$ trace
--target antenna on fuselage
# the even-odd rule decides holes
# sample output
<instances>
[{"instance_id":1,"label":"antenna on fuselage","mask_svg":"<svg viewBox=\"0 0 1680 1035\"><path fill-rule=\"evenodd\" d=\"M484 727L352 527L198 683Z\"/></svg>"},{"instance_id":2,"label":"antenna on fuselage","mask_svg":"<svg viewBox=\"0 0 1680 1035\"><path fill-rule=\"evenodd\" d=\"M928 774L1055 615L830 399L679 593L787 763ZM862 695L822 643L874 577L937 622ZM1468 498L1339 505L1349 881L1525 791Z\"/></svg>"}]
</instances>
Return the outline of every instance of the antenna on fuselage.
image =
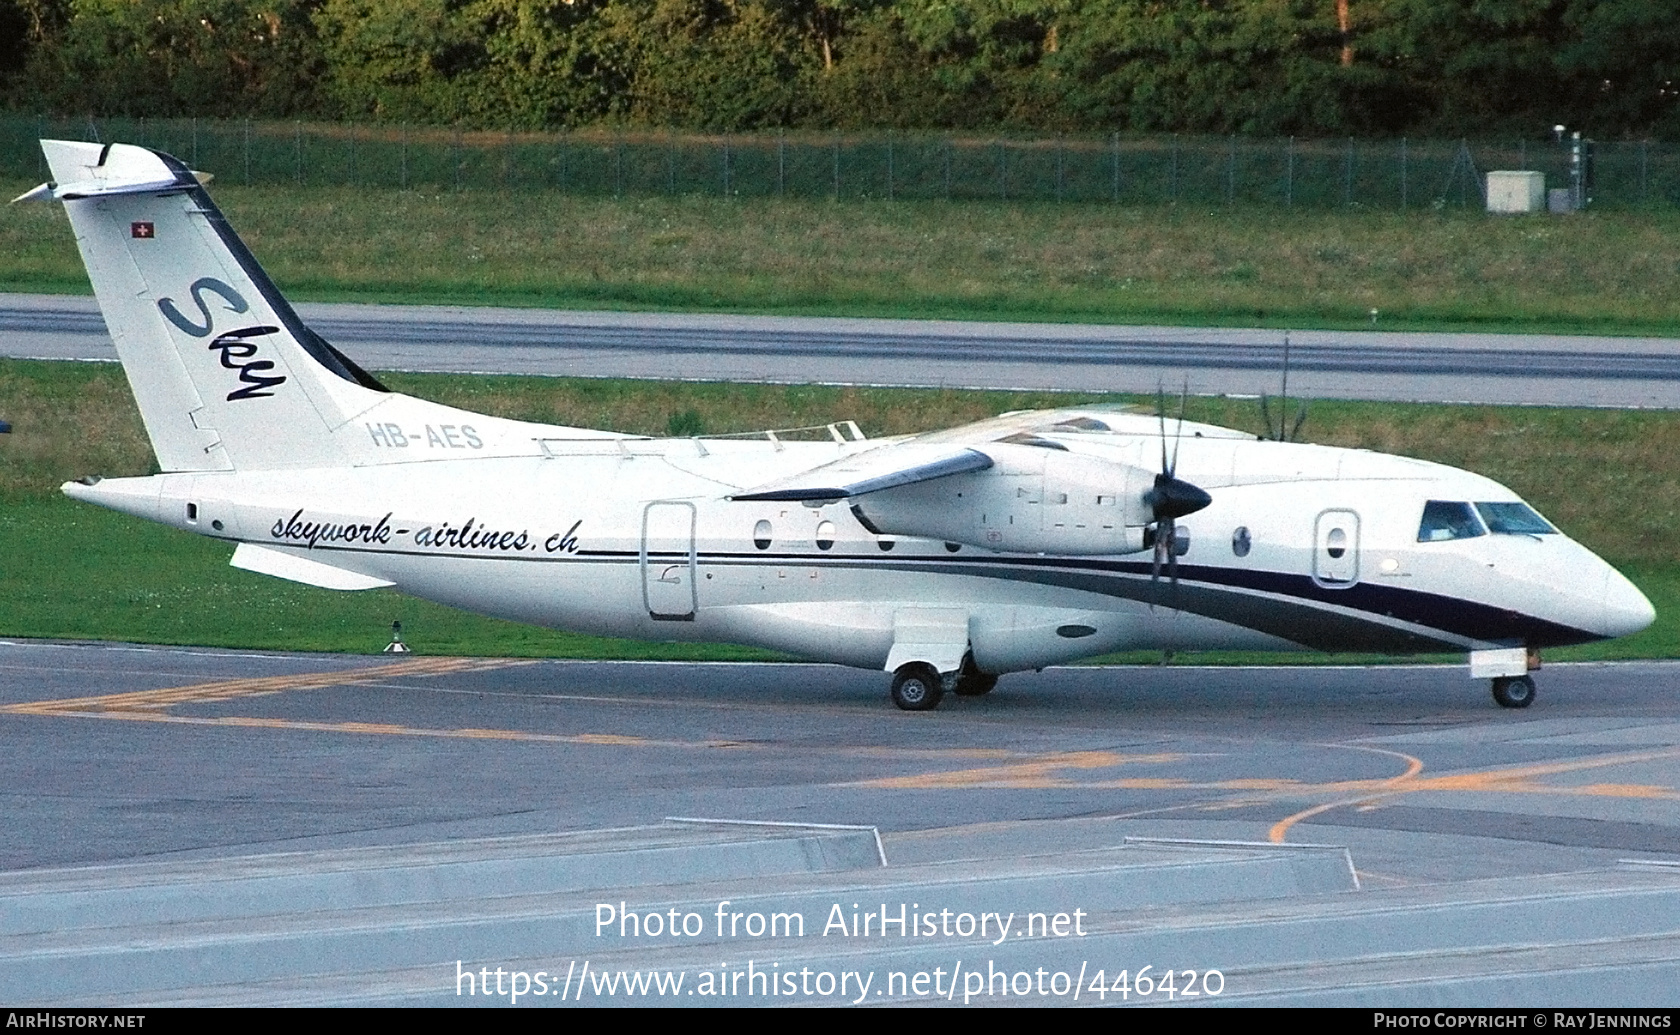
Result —
<instances>
[{"instance_id":1,"label":"antenna on fuselage","mask_svg":"<svg viewBox=\"0 0 1680 1035\"><path fill-rule=\"evenodd\" d=\"M1262 392L1261 401L1262 417L1266 430L1265 438L1286 443L1296 439L1307 417L1308 404L1304 399L1299 405L1293 423L1288 424L1288 385L1290 365L1290 332L1285 330L1283 344L1281 390L1278 403L1277 422L1273 424L1269 396Z\"/></svg>"}]
</instances>

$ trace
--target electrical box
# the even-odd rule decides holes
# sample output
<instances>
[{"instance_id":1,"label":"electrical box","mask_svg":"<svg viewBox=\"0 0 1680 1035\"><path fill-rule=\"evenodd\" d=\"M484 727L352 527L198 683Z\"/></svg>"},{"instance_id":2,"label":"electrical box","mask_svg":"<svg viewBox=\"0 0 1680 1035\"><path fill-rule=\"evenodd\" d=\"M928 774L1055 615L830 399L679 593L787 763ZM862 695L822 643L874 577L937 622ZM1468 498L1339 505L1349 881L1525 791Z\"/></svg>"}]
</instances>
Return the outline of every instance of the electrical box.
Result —
<instances>
[{"instance_id":1,"label":"electrical box","mask_svg":"<svg viewBox=\"0 0 1680 1035\"><path fill-rule=\"evenodd\" d=\"M1490 171L1487 175L1486 205L1488 213L1507 214L1535 213L1543 210L1546 203L1544 175L1537 171Z\"/></svg>"}]
</instances>

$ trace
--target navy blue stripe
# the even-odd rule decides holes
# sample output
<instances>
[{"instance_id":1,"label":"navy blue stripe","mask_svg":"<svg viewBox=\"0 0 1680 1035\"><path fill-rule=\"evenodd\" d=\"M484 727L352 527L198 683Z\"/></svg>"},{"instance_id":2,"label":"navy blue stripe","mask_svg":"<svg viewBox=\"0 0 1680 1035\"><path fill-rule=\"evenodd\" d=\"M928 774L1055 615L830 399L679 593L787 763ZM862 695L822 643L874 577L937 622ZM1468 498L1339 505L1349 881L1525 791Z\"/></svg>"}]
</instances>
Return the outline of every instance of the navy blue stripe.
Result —
<instances>
[{"instance_id":1,"label":"navy blue stripe","mask_svg":"<svg viewBox=\"0 0 1680 1035\"><path fill-rule=\"evenodd\" d=\"M1337 652L1416 653L1465 649L1458 638L1539 647L1563 646L1603 640L1604 636L1516 611L1416 590L1363 583L1340 589L1323 588L1306 575L1182 564L1176 588L1165 575L1152 580L1150 562L1094 558L1015 557L1006 555L929 557L718 552L698 554L697 564L781 565L948 574L1061 587L1180 610L1272 635L1310 649ZM334 545L317 550L535 562L637 562L639 551L585 550L567 557L502 556L494 554L432 554L415 551L357 549ZM686 551L650 551L649 558L687 560ZM1391 620L1419 627L1421 632L1396 627ZM1263 592L1272 596L1263 599L1241 591Z\"/></svg>"},{"instance_id":2,"label":"navy blue stripe","mask_svg":"<svg viewBox=\"0 0 1680 1035\"><path fill-rule=\"evenodd\" d=\"M1296 601L1316 618L1297 612L1298 621L1336 624L1318 604L1396 620L1458 637L1486 642L1551 647L1598 641L1604 636L1513 610L1414 589L1362 583L1340 589L1321 586L1308 575L1182 564L1176 604L1170 595L1171 586L1164 572L1158 582L1150 580L1151 562L1097 558L981 556L969 557L812 557L808 555L725 554L701 556L702 563L736 557L745 560L941 572L1056 585L1172 607L1265 631L1320 650L1423 650L1460 649L1458 644L1445 639L1418 643L1420 637L1377 622L1383 631L1358 638L1368 645L1372 635L1397 641L1390 647L1340 645L1347 632L1296 627L1296 621L1277 623L1254 613L1255 603L1234 609L1234 601L1213 599L1207 592L1221 586L1267 593ZM1239 610L1246 614L1241 620L1231 616Z\"/></svg>"},{"instance_id":3,"label":"navy blue stripe","mask_svg":"<svg viewBox=\"0 0 1680 1035\"><path fill-rule=\"evenodd\" d=\"M1354 634L1317 605L1326 605L1408 623L1452 636L1492 643L1553 647L1599 641L1605 636L1513 610L1407 588L1366 583L1340 588L1324 587L1305 574L1181 564L1177 603L1170 596L1171 586L1164 571L1158 582L1151 580L1152 563L1117 559L994 555L906 556L813 555L784 553L712 553L699 555L700 563L727 563L731 560L957 574L1061 586L1180 609L1278 635L1318 650L1384 650L1400 652L1462 648L1448 639L1427 639L1380 622L1357 638L1362 646L1341 645ZM1239 606L1228 593L1211 598L1209 591L1221 586L1267 593L1299 602L1291 620L1279 623L1255 612L1254 600ZM1371 645L1378 639L1392 643L1387 648Z\"/></svg>"}]
</instances>

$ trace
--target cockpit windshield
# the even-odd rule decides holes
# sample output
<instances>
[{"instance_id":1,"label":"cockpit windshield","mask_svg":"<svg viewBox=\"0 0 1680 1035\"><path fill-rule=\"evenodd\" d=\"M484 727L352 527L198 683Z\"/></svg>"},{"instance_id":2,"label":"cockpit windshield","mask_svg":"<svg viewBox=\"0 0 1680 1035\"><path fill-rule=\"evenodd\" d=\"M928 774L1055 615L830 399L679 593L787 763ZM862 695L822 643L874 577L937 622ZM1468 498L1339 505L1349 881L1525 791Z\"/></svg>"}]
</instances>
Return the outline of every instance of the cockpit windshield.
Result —
<instances>
[{"instance_id":1,"label":"cockpit windshield","mask_svg":"<svg viewBox=\"0 0 1680 1035\"><path fill-rule=\"evenodd\" d=\"M1426 503L1417 538L1419 542L1437 542L1478 537L1486 533L1468 502L1431 500Z\"/></svg>"},{"instance_id":2,"label":"cockpit windshield","mask_svg":"<svg viewBox=\"0 0 1680 1035\"><path fill-rule=\"evenodd\" d=\"M1470 502L1433 500L1426 502L1417 538L1419 542L1434 542L1473 538L1488 534L1519 535L1557 534L1557 530L1524 502Z\"/></svg>"},{"instance_id":3,"label":"cockpit windshield","mask_svg":"<svg viewBox=\"0 0 1680 1035\"><path fill-rule=\"evenodd\" d=\"M1556 534L1557 530L1526 504L1521 502L1478 502L1474 506L1490 531L1496 534L1531 535Z\"/></svg>"}]
</instances>

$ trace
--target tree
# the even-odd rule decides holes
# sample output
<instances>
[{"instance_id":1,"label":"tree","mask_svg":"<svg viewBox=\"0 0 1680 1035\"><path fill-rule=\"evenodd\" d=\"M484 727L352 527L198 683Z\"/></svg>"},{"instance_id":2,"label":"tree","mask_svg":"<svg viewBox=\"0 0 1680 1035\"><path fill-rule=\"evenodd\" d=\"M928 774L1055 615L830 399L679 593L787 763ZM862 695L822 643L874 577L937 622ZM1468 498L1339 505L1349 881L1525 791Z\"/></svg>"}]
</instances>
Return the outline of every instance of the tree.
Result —
<instances>
[{"instance_id":1,"label":"tree","mask_svg":"<svg viewBox=\"0 0 1680 1035\"><path fill-rule=\"evenodd\" d=\"M67 21L51 50L43 49L31 66L30 76L41 100L61 110L126 115L284 115L311 108L320 67L309 16L314 0L72 0Z\"/></svg>"}]
</instances>

